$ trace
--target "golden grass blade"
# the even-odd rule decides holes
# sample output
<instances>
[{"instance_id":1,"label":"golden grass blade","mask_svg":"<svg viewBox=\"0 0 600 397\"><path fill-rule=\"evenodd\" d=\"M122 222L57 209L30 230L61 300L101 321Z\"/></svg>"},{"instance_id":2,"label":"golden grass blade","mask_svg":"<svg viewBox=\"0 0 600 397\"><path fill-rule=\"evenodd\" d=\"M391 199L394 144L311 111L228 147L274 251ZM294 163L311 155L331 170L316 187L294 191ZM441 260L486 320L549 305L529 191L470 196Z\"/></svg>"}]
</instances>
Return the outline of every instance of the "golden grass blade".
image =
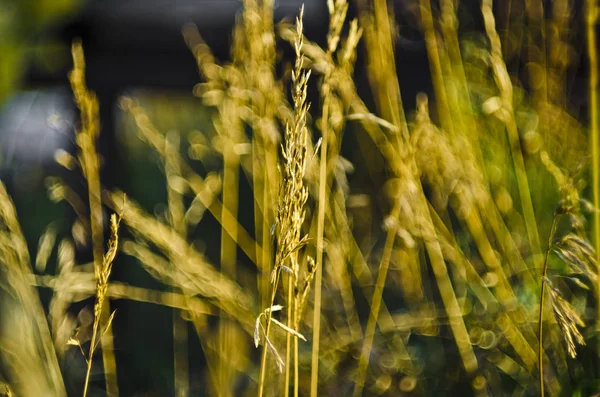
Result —
<instances>
[{"instance_id":1,"label":"golden grass blade","mask_svg":"<svg viewBox=\"0 0 600 397\"><path fill-rule=\"evenodd\" d=\"M284 324L273 318L271 318L271 321L288 333L304 341L307 341L305 337L301 334L295 330L289 327Z\"/></svg>"},{"instance_id":2,"label":"golden grass blade","mask_svg":"<svg viewBox=\"0 0 600 397\"><path fill-rule=\"evenodd\" d=\"M180 189L174 188L181 174L179 159L180 138L176 131L166 135L164 164L166 179L169 215L169 220L172 227L179 235L185 238L187 234L187 226L185 220L185 208L182 195ZM185 396L189 394L188 349L187 321L183 320L181 311L174 310L172 314L174 376L175 396Z\"/></svg>"},{"instance_id":3,"label":"golden grass blade","mask_svg":"<svg viewBox=\"0 0 600 397\"><path fill-rule=\"evenodd\" d=\"M55 244L56 240L56 231L53 226L49 226L39 240L35 263L35 267L36 271L42 273L45 271L48 260L51 254Z\"/></svg>"},{"instance_id":4,"label":"golden grass blade","mask_svg":"<svg viewBox=\"0 0 600 397\"><path fill-rule=\"evenodd\" d=\"M309 106L306 101L308 80L311 72L303 69L303 43L302 26L303 8L301 8L299 16L296 20L296 37L294 45L296 56L296 60L292 76L292 94L294 106L293 122L286 124L285 141L282 147L283 166L281 167L282 179L279 189L279 200L275 225L275 233L277 240L277 247L270 305L273 308L281 272L284 267L290 269L292 273L288 275L288 295L287 328L295 329L299 323L298 311L299 307L298 282L300 271L297 248L303 246L302 227L305 215L304 206L308 198L308 190L304 183L307 164L308 142L309 137L306 122ZM290 363L292 359L292 349L291 332L286 334L286 355L284 395L288 395L291 375ZM294 375L292 383L295 397L299 394L298 345L297 338L294 338L293 357L294 362L293 367ZM258 395L262 396L264 391L267 359L267 349L263 349L261 357L261 368ZM272 320L271 311L268 311L265 338L269 345L269 339Z\"/></svg>"},{"instance_id":5,"label":"golden grass blade","mask_svg":"<svg viewBox=\"0 0 600 397\"><path fill-rule=\"evenodd\" d=\"M173 273L161 267L169 264L164 259L153 263L164 277L172 274L172 279L161 279L170 284L180 288L187 294L193 295L197 294L214 300L215 306L227 312L232 318L236 318L241 324L251 324L246 329L251 332L253 321L249 304L251 300L238 284L218 273L202 254L189 246L185 240L172 231L172 229L143 211L138 204L129 199L125 210L122 216L123 222L127 224L131 230L137 233L139 237L152 243L167 257L172 259L177 272ZM121 192L115 192L107 195L106 200L107 204L118 208L123 197ZM151 251L136 244L133 254L143 260Z\"/></svg>"},{"instance_id":6,"label":"golden grass blade","mask_svg":"<svg viewBox=\"0 0 600 397\"><path fill-rule=\"evenodd\" d=\"M103 261L104 251L103 247L104 239L100 179L100 161L96 146L100 131L98 111L99 106L95 95L87 89L85 81L85 63L82 45L79 41L72 45L72 52L74 68L69 77L77 106L80 111L81 125L75 138L79 149L78 159L88 186L88 198L90 213L90 224L95 271L100 275L106 262L109 275L113 260ZM118 396L118 389L115 358L113 351L112 331L110 329L102 338L102 349L104 370L107 393L112 396ZM105 306L100 302L96 321L106 323L110 314L109 304ZM83 395L86 396L92 359L91 355L94 349L90 349L90 356L88 360L88 371L85 382ZM96 334L97 324L95 322L94 334Z\"/></svg>"},{"instance_id":7,"label":"golden grass blade","mask_svg":"<svg viewBox=\"0 0 600 397\"><path fill-rule=\"evenodd\" d=\"M199 315L216 315L215 309L205 301L197 297L189 297L182 294L171 292L166 292L139 287L117 282L109 282L107 290L107 296L112 299L127 299L135 301L170 307L186 311L190 311ZM36 276L32 279L31 284L38 287L45 287L61 293L72 295L70 301L74 303L79 302L95 295L96 291L95 279L92 274L81 272L75 272L67 277L61 276L56 277L52 276ZM126 249L127 242L124 245L123 252L127 254L132 254L132 249Z\"/></svg>"},{"instance_id":8,"label":"golden grass blade","mask_svg":"<svg viewBox=\"0 0 600 397\"><path fill-rule=\"evenodd\" d=\"M2 332L0 336L0 359L14 395L25 396L53 396L60 397L67 396L51 335L43 308L36 291L27 281L33 276L26 242L18 222L15 208L2 182L0 182L0 225L3 225L0 235L0 290L2 297L0 301L0 328Z\"/></svg>"},{"instance_id":9,"label":"golden grass blade","mask_svg":"<svg viewBox=\"0 0 600 397\"><path fill-rule=\"evenodd\" d=\"M107 309L104 303L107 296L108 280L111 273L113 263L118 247L118 230L120 221L114 213L111 217L111 235L108 244L108 250L104 256L100 267L94 266L94 270L96 282L96 300L94 306L94 319L92 335L87 360L87 369L83 392L83 397L87 396L93 360L93 355L96 348L103 336L110 332L110 327L115 311L110 315L104 323L102 320L102 312ZM104 331L100 330L101 321L103 323Z\"/></svg>"},{"instance_id":10,"label":"golden grass blade","mask_svg":"<svg viewBox=\"0 0 600 397\"><path fill-rule=\"evenodd\" d=\"M589 78L589 105L590 141L592 161L591 162L592 186L592 197L594 208L600 208L600 129L598 109L599 104L598 97L598 83L599 79L598 74L598 54L596 32L596 27L598 19L598 3L592 0L585 1L586 24L587 54L588 58L590 75ZM596 251L596 262L600 264L600 212L596 211L593 216L593 232L594 244ZM600 303L598 307L597 326L600 327ZM600 284L596 287L600 290ZM600 342L598 347L600 350Z\"/></svg>"}]
</instances>

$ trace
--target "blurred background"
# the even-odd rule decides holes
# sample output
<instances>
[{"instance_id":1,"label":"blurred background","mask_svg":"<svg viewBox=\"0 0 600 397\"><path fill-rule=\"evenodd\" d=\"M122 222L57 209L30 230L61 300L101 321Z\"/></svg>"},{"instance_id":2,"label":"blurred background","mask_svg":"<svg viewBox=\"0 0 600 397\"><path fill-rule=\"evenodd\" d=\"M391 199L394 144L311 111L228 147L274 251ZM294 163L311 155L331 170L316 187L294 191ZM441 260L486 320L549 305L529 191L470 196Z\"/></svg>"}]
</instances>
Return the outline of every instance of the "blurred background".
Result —
<instances>
[{"instance_id":1,"label":"blurred background","mask_svg":"<svg viewBox=\"0 0 600 397\"><path fill-rule=\"evenodd\" d=\"M104 188L125 190L145 211L166 222L167 189L162 165L156 154L138 136L138 124L121 106L121 97L130 97L146 111L158 131L182 137L182 151L194 161L198 145L205 148L200 161L193 163L194 171L206 178L223 169L223 156L210 148L216 143L215 110L194 94L196 85L203 82L196 60L183 38L182 29L193 23L219 62L229 63L233 28L240 18L242 2L233 0L0 0L0 176L13 198L30 252L37 252L40 237L50 226L57 237L73 235L74 214L70 204L52 197L53 178L62 178L81 198L86 196L85 180L55 162L62 151L74 154L78 113L67 76L72 66L71 43L81 40L86 58L86 79L90 89L96 93L100 106L101 135L98 148L102 159L101 179ZM180 311L161 305L124 299L111 300L111 309L117 310L113 328L119 390L121 396L176 396L173 314ZM438 332L444 321L411 339L420 369L412 376L391 375L383 368L366 395L476 395L479 389L493 395L535 395L521 373L511 372L512 362L502 361L502 370L491 376L496 392L472 386L482 378L458 370L459 353L449 332ZM405 112L414 121L420 91L428 94L430 103L437 102L418 1L396 0L389 3L395 23L395 65ZM588 103L583 4L569 1L563 20L567 26L548 28L548 52L552 47L552 29L565 29L570 48L556 57L566 59L564 107L570 113L556 125L567 126L587 121ZM511 77L525 80L516 96L526 97L536 90L534 61L514 54L528 53L527 46L535 28L523 22L524 4L509 1L496 4L494 9L508 69L517 71ZM377 223L370 247L376 252L383 245L384 231L380 227L389 209L376 203L390 175L384 166L376 174L366 168L354 167L348 184L363 197L370 197L374 205L366 222L357 211L355 222ZM478 1L458 1L456 11L464 53L473 56L466 68L470 81L492 81L490 72L476 72L484 28ZM309 40L325 46L330 20L325 0L278 0L274 2L274 21L293 21L301 4L305 3L304 30ZM551 176L537 169L529 173L541 238L545 238L553 218L543 216L554 211L560 196ZM189 243L215 264L221 260L221 225L208 212L188 236ZM564 157L563 169L569 169L586 155L587 133L578 125L548 140L548 151ZM111 276L112 281L163 292L173 291L171 287L156 280L131 256L120 256ZM196 337L186 338L190 396L210 395L206 385L210 382L205 349ZM493 164L487 170L497 184L508 188L495 196L497 204L511 207L518 194L513 173L503 171L511 156L496 160L497 147L483 139L484 155ZM598 364L594 348L584 351L582 364L572 373L564 369L563 376L574 379L572 387L565 387L561 395L589 395L598 383L589 377ZM350 165L368 161L383 162L360 137L354 124L348 124L341 150ZM79 395L85 375L86 361L77 349L69 349L62 369L69 395ZM377 92L371 91L364 48L359 47L354 79L357 90L371 110L377 108ZM254 219L251 182L239 179L239 223L253 232ZM402 295L402 281L394 280L396 288L387 291L384 299L393 314L408 312L410 306ZM92 299L88 297L75 301L68 309L82 327L90 324ZM277 77L284 76L294 56L291 46L278 38ZM254 277L255 267L243 251L237 247L239 279ZM519 127L539 123L535 106L528 103L518 110ZM539 155L535 138L528 136L529 126L521 130L526 161ZM89 396L105 396L102 365L95 367ZM329 382L322 395L350 395L349 380ZM525 240L524 221L518 214L506 215L507 223L515 226L514 240ZM311 113L316 120L322 106L316 86L308 88ZM360 346L357 342L338 363L341 373L356 360ZM364 327L370 311L367 297L356 298L356 310ZM476 252L475 243L461 241L461 228L452 213L442 220L456 227L457 242ZM83 242L75 247L78 264L91 261L91 247ZM244 395L255 374L235 382L233 395ZM481 338L493 349L503 333L493 328ZM557 2L543 2L544 18L554 22ZM484 102L488 93L483 83L471 92L474 102ZM535 301L535 287L522 289L519 300L528 304ZM348 21L371 2L359 1L350 3ZM36 269L37 274L54 274L57 252L53 251L47 269ZM379 342L384 350L408 335L401 333ZM51 288L39 288L43 304L48 307L53 295ZM432 301L440 301L437 289L425 292ZM380 363L387 357L374 351L371 360ZM186 322L186 335L196 333L191 322ZM436 122L441 117L432 105L431 117ZM433 273L426 269L421 276L433 281ZM434 203L435 187L425 192ZM597 333L590 330L590 343L593 347ZM593 313L595 303L581 304ZM393 387L378 384L394 378ZM584 185L583 195L589 196L589 185ZM257 362L258 351L248 354ZM437 342L430 344L430 336L435 334ZM128 230L121 238L131 238Z\"/></svg>"}]
</instances>

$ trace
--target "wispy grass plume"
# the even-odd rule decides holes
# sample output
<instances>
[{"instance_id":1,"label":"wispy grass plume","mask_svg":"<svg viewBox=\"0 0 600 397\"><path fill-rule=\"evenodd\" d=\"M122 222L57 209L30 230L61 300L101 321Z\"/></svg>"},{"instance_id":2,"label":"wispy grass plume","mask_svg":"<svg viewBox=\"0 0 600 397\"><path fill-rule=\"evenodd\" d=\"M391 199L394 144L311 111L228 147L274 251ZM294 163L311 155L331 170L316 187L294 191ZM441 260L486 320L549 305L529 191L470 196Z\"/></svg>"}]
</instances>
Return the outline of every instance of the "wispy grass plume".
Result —
<instances>
[{"instance_id":1,"label":"wispy grass plume","mask_svg":"<svg viewBox=\"0 0 600 397\"><path fill-rule=\"evenodd\" d=\"M293 380L294 394L298 396L298 352L296 328L299 305L298 287L300 272L299 252L307 242L307 236L303 236L302 231L305 215L304 206L308 198L308 191L304 181L307 163L308 143L309 136L306 121L309 106L306 101L307 87L310 71L304 70L302 8L296 22L296 37L295 46L296 60L292 76L292 93L294 108L293 120L287 124L282 147L281 182L279 189L279 201L276 215L275 232L277 247L274 267L271 278L271 308L274 307L279 282L283 274L288 277L287 290L287 327L295 332L287 332L286 355L286 375L285 394L289 392L290 363L292 354L291 337L294 336L294 376ZM261 364L261 372L259 384L259 395L263 394L267 363L267 349L263 349ZM266 313L266 325L264 334L265 344L270 344L269 339L272 321L272 309Z\"/></svg>"}]
</instances>

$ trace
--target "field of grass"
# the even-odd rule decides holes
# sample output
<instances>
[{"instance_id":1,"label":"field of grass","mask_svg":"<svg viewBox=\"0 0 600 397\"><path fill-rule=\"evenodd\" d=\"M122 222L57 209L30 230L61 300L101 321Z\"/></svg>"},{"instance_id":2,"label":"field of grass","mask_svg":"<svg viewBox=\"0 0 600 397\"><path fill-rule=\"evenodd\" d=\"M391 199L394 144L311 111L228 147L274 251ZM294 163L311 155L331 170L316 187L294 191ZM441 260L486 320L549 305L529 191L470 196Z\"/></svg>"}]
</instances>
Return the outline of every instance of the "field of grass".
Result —
<instances>
[{"instance_id":1,"label":"field of grass","mask_svg":"<svg viewBox=\"0 0 600 397\"><path fill-rule=\"evenodd\" d=\"M568 1L482 1L475 9L450 0L413 2L415 25L424 37L433 93L404 98L398 76L403 61L395 52L403 30L394 24L394 11L386 0L356 1L357 18L349 20L346 0L327 0L330 16L327 40L319 45L304 37L301 9L297 20L273 24L273 1L246 0L234 30L230 62L218 62L194 26L184 26L183 37L197 62L201 78L192 91L198 102L131 95L120 99L121 155L130 156L134 178L129 189L105 188L100 176L103 162L97 147L101 133L96 96L85 85L85 56L80 43L73 43L72 91L80 113L75 154L56 152L56 160L68 174L84 176L85 190L56 175L45 180L50 200L69 204L75 221L61 234L52 223L39 238L38 248L31 253L19 223L29 215L17 212L4 184L0 184L0 392L7 396L128 396L120 367L147 368L144 362L124 362L114 344L135 339L137 333L166 326L151 319L129 331L118 326L127 314L112 307L123 299L169 308L169 340L154 340L172 350L172 368L161 389L144 388L130 393L137 396L446 396L590 396L600 393L598 357L598 247L600 243L600 179L597 83L596 4ZM113 279L113 270L126 265L153 282L155 289ZM294 61L288 64L277 55L292 48ZM163 201L155 204L148 197L159 190ZM87 262L78 252L90 248Z\"/></svg>"}]
</instances>

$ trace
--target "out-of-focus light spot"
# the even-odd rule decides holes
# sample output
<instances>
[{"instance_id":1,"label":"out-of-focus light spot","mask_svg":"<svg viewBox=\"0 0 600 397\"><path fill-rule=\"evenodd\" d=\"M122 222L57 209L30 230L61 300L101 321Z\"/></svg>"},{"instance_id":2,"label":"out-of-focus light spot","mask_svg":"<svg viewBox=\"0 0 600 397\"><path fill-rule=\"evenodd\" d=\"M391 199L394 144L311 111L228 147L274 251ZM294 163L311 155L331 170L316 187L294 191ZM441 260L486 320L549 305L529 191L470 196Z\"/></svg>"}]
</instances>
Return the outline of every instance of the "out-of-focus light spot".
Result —
<instances>
[{"instance_id":1,"label":"out-of-focus light spot","mask_svg":"<svg viewBox=\"0 0 600 397\"><path fill-rule=\"evenodd\" d=\"M368 195L364 194L353 194L348 197L346 204L348 208L353 208L366 207L370 204L370 199Z\"/></svg>"},{"instance_id":2,"label":"out-of-focus light spot","mask_svg":"<svg viewBox=\"0 0 600 397\"><path fill-rule=\"evenodd\" d=\"M381 358L379 363L382 368L387 369L397 369L397 364L396 360L392 354L386 354L381 357Z\"/></svg>"},{"instance_id":3,"label":"out-of-focus light spot","mask_svg":"<svg viewBox=\"0 0 600 397\"><path fill-rule=\"evenodd\" d=\"M482 105L482 112L485 114L492 114L499 110L502 106L500 97L495 96L486 100Z\"/></svg>"},{"instance_id":4,"label":"out-of-focus light spot","mask_svg":"<svg viewBox=\"0 0 600 397\"><path fill-rule=\"evenodd\" d=\"M491 288L496 286L498 282L498 275L492 272L488 272L483 276L483 280L486 286Z\"/></svg>"},{"instance_id":5,"label":"out-of-focus light spot","mask_svg":"<svg viewBox=\"0 0 600 397\"><path fill-rule=\"evenodd\" d=\"M530 153L537 153L541 149L542 141L540 134L536 131L530 130L525 133L523 137L523 141L525 150Z\"/></svg>"},{"instance_id":6,"label":"out-of-focus light spot","mask_svg":"<svg viewBox=\"0 0 600 397\"><path fill-rule=\"evenodd\" d=\"M399 389L403 392L410 392L414 390L417 384L417 380L415 377L411 376L406 376L401 379L401 380L399 384Z\"/></svg>"},{"instance_id":7,"label":"out-of-focus light spot","mask_svg":"<svg viewBox=\"0 0 600 397\"><path fill-rule=\"evenodd\" d=\"M498 340L497 336L494 332L487 330L483 332L479 345L482 349L488 350L491 349L496 346Z\"/></svg>"},{"instance_id":8,"label":"out-of-focus light spot","mask_svg":"<svg viewBox=\"0 0 600 397\"><path fill-rule=\"evenodd\" d=\"M487 174L491 184L500 184L502 180L503 175L503 171L502 170L499 166L495 165L491 165L487 167Z\"/></svg>"},{"instance_id":9,"label":"out-of-focus light spot","mask_svg":"<svg viewBox=\"0 0 600 397\"><path fill-rule=\"evenodd\" d=\"M391 387L392 383L392 378L390 375L386 374L385 375L379 376L376 381L375 385L373 386L373 390L375 394L380 395L384 393Z\"/></svg>"},{"instance_id":10,"label":"out-of-focus light spot","mask_svg":"<svg viewBox=\"0 0 600 397\"><path fill-rule=\"evenodd\" d=\"M473 388L476 390L481 390L485 388L487 384L487 382L485 378L483 376L479 375L475 377L472 382Z\"/></svg>"},{"instance_id":11,"label":"out-of-focus light spot","mask_svg":"<svg viewBox=\"0 0 600 397\"><path fill-rule=\"evenodd\" d=\"M512 198L508 192L504 188L500 188L497 192L495 196L495 201L499 211L503 214L508 214L512 210L513 206L513 202Z\"/></svg>"},{"instance_id":12,"label":"out-of-focus light spot","mask_svg":"<svg viewBox=\"0 0 600 397\"><path fill-rule=\"evenodd\" d=\"M475 345L479 345L483 333L483 329L480 327L474 327L469 330L469 336L472 344Z\"/></svg>"},{"instance_id":13,"label":"out-of-focus light spot","mask_svg":"<svg viewBox=\"0 0 600 397\"><path fill-rule=\"evenodd\" d=\"M64 150L62 149L58 149L55 153L54 158L57 163L69 170L73 170L76 166L77 162L73 156Z\"/></svg>"}]
</instances>

